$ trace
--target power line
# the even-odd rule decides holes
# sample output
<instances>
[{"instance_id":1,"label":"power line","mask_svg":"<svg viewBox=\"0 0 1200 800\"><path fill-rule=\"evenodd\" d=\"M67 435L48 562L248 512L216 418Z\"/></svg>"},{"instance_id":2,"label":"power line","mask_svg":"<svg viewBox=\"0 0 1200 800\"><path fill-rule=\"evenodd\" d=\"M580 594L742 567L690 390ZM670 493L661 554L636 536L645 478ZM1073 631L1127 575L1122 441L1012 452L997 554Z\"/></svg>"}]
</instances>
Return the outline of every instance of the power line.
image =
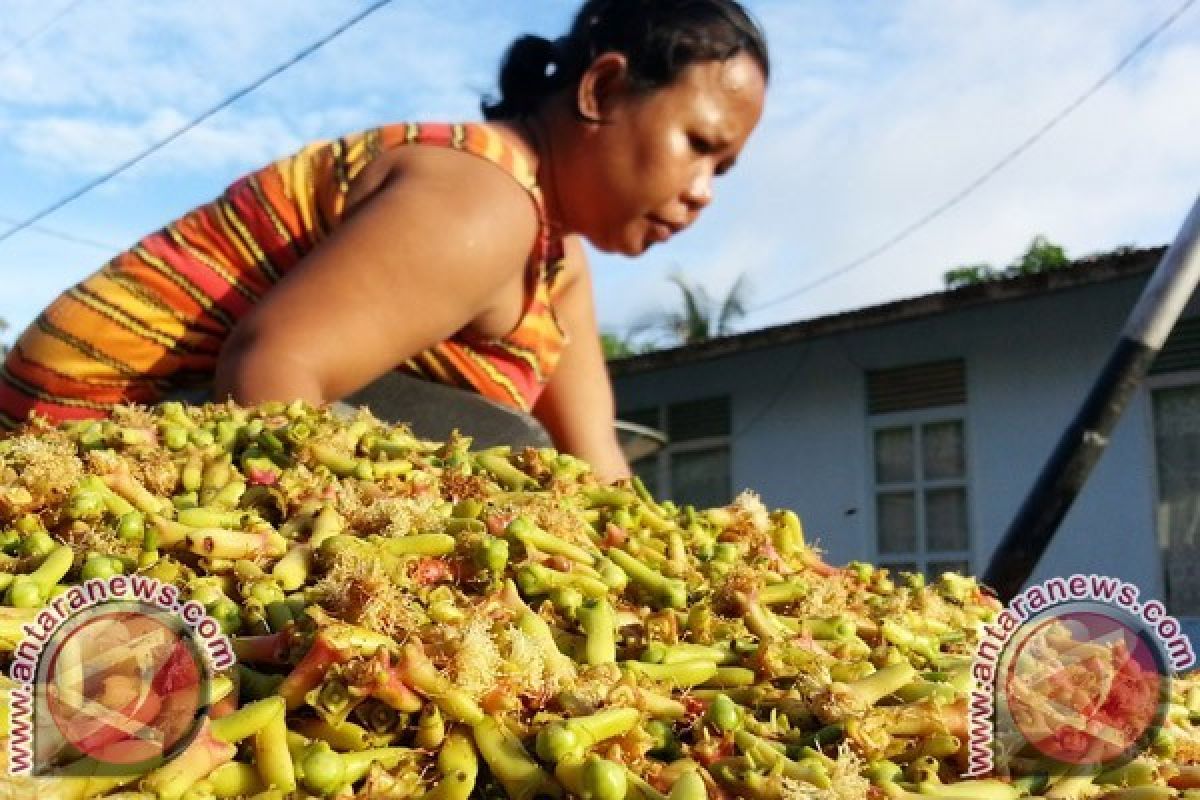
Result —
<instances>
[{"instance_id":1,"label":"power line","mask_svg":"<svg viewBox=\"0 0 1200 800\"><path fill-rule=\"evenodd\" d=\"M1186 0L1180 6L1138 42L1120 61L1089 88L1052 117L1043 125L979 176L938 206L894 234L880 244L842 265L819 276L813 280L760 305L747 309L752 313L783 303L862 266L906 239L961 202L1020 156L1115 77L1197 1Z\"/></svg>"},{"instance_id":2,"label":"power line","mask_svg":"<svg viewBox=\"0 0 1200 800\"><path fill-rule=\"evenodd\" d=\"M312 54L317 50L377 10L389 4L392 0L376 0L365 9L249 84L229 95L191 120L137 154L27 218L0 234L0 242L33 225L47 216L115 177L197 126L276 76Z\"/></svg>"},{"instance_id":3,"label":"power line","mask_svg":"<svg viewBox=\"0 0 1200 800\"><path fill-rule=\"evenodd\" d=\"M112 252L121 249L118 245L76 235L45 226L39 225L31 225L27 228L33 232L39 233L45 236L72 243L84 245L108 252ZM0 215L0 223L11 225L19 225L19 221Z\"/></svg>"},{"instance_id":4,"label":"power line","mask_svg":"<svg viewBox=\"0 0 1200 800\"><path fill-rule=\"evenodd\" d=\"M1107 73L1086 92L1081 95L1040 129L981 176L946 202L879 246L860 257L783 296L750 310L754 311L771 306L797 295L850 270L881 253L932 220L958 202L1023 152L1118 73L1196 1L1188 0L1145 37ZM797 357L779 387L748 421L731 437L735 440L741 439L760 423L790 389L811 352L805 348Z\"/></svg>"},{"instance_id":5,"label":"power line","mask_svg":"<svg viewBox=\"0 0 1200 800\"><path fill-rule=\"evenodd\" d=\"M83 2L83 0L72 0L62 7L43 24L15 42L0 54L0 64L14 54L47 31L62 18Z\"/></svg>"}]
</instances>

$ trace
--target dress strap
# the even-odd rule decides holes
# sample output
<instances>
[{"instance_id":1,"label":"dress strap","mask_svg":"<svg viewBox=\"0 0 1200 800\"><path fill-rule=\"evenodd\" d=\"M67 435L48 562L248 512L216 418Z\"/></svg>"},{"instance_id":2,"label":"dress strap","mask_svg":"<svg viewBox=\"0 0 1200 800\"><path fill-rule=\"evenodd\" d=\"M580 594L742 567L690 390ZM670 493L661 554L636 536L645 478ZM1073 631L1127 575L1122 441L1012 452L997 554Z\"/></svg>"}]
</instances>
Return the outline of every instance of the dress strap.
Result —
<instances>
[{"instance_id":1,"label":"dress strap","mask_svg":"<svg viewBox=\"0 0 1200 800\"><path fill-rule=\"evenodd\" d=\"M471 153L494 163L510 175L534 197L540 216L545 217L544 203L541 190L537 182L536 173L528 157L514 147L493 127L484 123L406 123L381 129L384 138L383 147L387 147L399 144L422 144L447 147Z\"/></svg>"}]
</instances>

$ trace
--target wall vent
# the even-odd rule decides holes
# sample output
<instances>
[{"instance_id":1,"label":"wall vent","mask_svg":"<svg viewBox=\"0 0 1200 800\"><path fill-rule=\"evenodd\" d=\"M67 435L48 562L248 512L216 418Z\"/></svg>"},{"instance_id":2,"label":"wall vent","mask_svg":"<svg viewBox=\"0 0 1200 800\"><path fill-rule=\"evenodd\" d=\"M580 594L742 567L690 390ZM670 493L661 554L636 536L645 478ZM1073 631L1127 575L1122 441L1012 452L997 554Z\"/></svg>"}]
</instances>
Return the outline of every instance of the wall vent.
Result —
<instances>
[{"instance_id":1,"label":"wall vent","mask_svg":"<svg viewBox=\"0 0 1200 800\"><path fill-rule=\"evenodd\" d=\"M961 358L879 370L871 370L866 373L868 413L872 415L942 406L965 404L966 398L965 363Z\"/></svg>"},{"instance_id":2,"label":"wall vent","mask_svg":"<svg viewBox=\"0 0 1200 800\"><path fill-rule=\"evenodd\" d=\"M673 404L667 407L667 434L670 442L680 442L704 438L729 435L731 429L730 416L730 404L728 396L723 396Z\"/></svg>"}]
</instances>

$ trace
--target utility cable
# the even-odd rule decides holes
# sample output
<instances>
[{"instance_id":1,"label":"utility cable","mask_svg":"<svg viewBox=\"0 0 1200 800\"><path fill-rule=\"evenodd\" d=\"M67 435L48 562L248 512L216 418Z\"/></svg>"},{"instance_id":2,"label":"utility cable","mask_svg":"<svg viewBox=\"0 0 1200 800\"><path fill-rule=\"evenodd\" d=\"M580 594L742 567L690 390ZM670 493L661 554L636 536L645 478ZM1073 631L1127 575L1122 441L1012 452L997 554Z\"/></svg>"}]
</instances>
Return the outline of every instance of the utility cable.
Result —
<instances>
[{"instance_id":1,"label":"utility cable","mask_svg":"<svg viewBox=\"0 0 1200 800\"><path fill-rule=\"evenodd\" d=\"M61 19L84 1L82 0L72 0L61 8L44 23L12 44L0 54L0 63L4 62L11 56L18 52L31 42L43 34L52 27Z\"/></svg>"},{"instance_id":2,"label":"utility cable","mask_svg":"<svg viewBox=\"0 0 1200 800\"><path fill-rule=\"evenodd\" d=\"M289 68L311 55L320 48L374 12L389 4L392 0L376 0L365 9L249 84L227 96L211 107L132 157L37 212L0 234L0 242L32 226L49 215L110 180L146 158Z\"/></svg>"},{"instance_id":3,"label":"utility cable","mask_svg":"<svg viewBox=\"0 0 1200 800\"><path fill-rule=\"evenodd\" d=\"M1197 1L1186 0L1180 6L1146 35L1113 67L1084 92L1073 100L1038 129L979 176L938 206L898 231L874 248L798 287L748 310L751 314L783 303L860 267L907 239L964 200L1029 149L1121 72L1160 35Z\"/></svg>"},{"instance_id":4,"label":"utility cable","mask_svg":"<svg viewBox=\"0 0 1200 800\"><path fill-rule=\"evenodd\" d=\"M72 243L83 245L110 252L121 249L118 245L80 236L37 224L28 226L28 230L53 238ZM19 225L19 221L0 215L0 223L11 225Z\"/></svg>"}]
</instances>

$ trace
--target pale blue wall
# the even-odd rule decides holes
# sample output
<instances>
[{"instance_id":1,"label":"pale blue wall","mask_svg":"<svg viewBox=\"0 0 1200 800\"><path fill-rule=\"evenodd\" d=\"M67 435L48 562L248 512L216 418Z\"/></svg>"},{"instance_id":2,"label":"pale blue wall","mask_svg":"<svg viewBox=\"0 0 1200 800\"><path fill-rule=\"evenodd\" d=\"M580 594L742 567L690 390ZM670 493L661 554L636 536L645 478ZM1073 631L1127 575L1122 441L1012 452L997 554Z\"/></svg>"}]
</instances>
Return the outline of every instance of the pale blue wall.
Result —
<instances>
[{"instance_id":1,"label":"pale blue wall","mask_svg":"<svg viewBox=\"0 0 1200 800\"><path fill-rule=\"evenodd\" d=\"M770 507L794 507L801 515L810 538L818 540L835 562L874 557L864 371L961 356L967 362L967 439L975 572L981 572L1038 471L1098 373L1145 279L1140 277L820 338L805 342L615 380L619 402L623 409L729 393L733 411L733 480L735 489L754 488ZM1112 575L1139 584L1145 596L1162 596L1161 568L1153 528L1153 458L1147 392L1139 391L1033 579L1082 571Z\"/></svg>"}]
</instances>

